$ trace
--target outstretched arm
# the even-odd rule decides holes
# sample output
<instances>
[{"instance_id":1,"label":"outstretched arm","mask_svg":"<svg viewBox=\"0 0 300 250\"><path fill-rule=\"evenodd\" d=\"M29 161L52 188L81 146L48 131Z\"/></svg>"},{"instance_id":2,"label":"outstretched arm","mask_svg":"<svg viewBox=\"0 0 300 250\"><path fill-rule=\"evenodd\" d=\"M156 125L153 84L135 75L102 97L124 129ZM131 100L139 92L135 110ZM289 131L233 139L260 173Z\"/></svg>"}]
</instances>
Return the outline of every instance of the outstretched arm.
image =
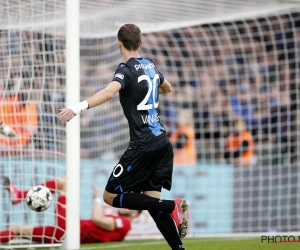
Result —
<instances>
[{"instance_id":1,"label":"outstretched arm","mask_svg":"<svg viewBox=\"0 0 300 250\"><path fill-rule=\"evenodd\" d=\"M93 108L94 107L102 104L108 101L113 98L114 95L118 92L119 92L122 86L119 82L115 81L114 81L110 83L105 89L101 90L88 99L87 98L88 105L89 103L89 108Z\"/></svg>"},{"instance_id":2,"label":"outstretched arm","mask_svg":"<svg viewBox=\"0 0 300 250\"><path fill-rule=\"evenodd\" d=\"M115 225L114 218L105 216L102 211L101 204L100 196L100 192L98 188L95 185L93 186L94 190L94 201L92 213L92 220L94 224L103 229L108 231L112 231L115 229Z\"/></svg>"},{"instance_id":3,"label":"outstretched arm","mask_svg":"<svg viewBox=\"0 0 300 250\"><path fill-rule=\"evenodd\" d=\"M93 108L94 107L102 104L110 100L121 88L121 84L116 81L114 81L110 83L109 84L106 88L99 91L91 97L84 101L80 103L71 106L67 108L60 109L59 117L62 122L67 122L71 120L74 116L89 108Z\"/></svg>"},{"instance_id":4,"label":"outstretched arm","mask_svg":"<svg viewBox=\"0 0 300 250\"><path fill-rule=\"evenodd\" d=\"M10 227L10 230L16 235L22 235L23 238L31 238L33 229L33 227L29 226L22 226L18 225L14 225Z\"/></svg>"}]
</instances>

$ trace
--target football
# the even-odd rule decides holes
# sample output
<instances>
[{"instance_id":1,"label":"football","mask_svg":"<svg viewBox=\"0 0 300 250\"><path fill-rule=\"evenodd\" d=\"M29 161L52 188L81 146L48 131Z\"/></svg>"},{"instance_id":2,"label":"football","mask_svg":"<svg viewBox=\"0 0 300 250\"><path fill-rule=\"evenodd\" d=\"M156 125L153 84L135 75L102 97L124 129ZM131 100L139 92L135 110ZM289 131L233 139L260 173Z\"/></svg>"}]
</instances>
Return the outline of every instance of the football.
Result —
<instances>
[{"instance_id":1,"label":"football","mask_svg":"<svg viewBox=\"0 0 300 250\"><path fill-rule=\"evenodd\" d=\"M52 202L52 196L50 191L47 187L38 185L39 186L32 187L28 192L26 196L26 201L29 208L36 212L42 212L48 209L50 206Z\"/></svg>"}]
</instances>

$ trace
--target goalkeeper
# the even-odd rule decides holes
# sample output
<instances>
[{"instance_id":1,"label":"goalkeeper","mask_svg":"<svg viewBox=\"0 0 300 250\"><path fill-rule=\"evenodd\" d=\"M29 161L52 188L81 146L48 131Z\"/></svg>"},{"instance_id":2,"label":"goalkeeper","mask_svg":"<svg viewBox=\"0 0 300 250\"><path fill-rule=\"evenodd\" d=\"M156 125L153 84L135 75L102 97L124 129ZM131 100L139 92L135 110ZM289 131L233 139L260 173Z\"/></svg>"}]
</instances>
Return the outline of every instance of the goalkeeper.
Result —
<instances>
[{"instance_id":1,"label":"goalkeeper","mask_svg":"<svg viewBox=\"0 0 300 250\"><path fill-rule=\"evenodd\" d=\"M123 240L131 228L131 220L140 214L141 210L118 209L119 216L111 215L104 215L101 208L100 191L94 184L94 200L92 212L92 219L88 220L80 220L80 240L81 244L88 243L119 241ZM56 225L42 226L35 227L27 226L21 226L15 225L10 227L8 230L0 231L0 242L4 243L14 239L16 235L29 239L36 242L49 243L61 243L64 238L66 225L66 200L65 191L66 187L65 178L61 177L45 182L43 185L49 188L52 193L58 190L59 194L55 211L55 219ZM12 204L18 204L26 197L27 191L19 190L15 185L11 183L8 177L3 177L3 184L11 194Z\"/></svg>"}]
</instances>

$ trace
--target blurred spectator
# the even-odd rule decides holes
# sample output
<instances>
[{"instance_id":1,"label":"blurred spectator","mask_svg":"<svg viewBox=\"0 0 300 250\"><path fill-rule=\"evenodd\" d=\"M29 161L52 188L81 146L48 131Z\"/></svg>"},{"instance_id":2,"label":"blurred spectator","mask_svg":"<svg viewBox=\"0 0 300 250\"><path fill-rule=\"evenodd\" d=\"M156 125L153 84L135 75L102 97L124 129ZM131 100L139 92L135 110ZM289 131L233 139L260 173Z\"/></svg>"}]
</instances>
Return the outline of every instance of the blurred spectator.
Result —
<instances>
[{"instance_id":1,"label":"blurred spectator","mask_svg":"<svg viewBox=\"0 0 300 250\"><path fill-rule=\"evenodd\" d=\"M43 99L41 107L41 119L42 131L46 136L46 140L45 145L46 149L51 150L55 150L57 147L55 140L58 137L56 129L57 129L57 126L53 126L58 124L57 116L53 114L58 112L59 108L63 107L65 101L64 88L65 86L60 83L57 79L53 78L47 80L44 86L43 91Z\"/></svg>"},{"instance_id":2,"label":"blurred spectator","mask_svg":"<svg viewBox=\"0 0 300 250\"><path fill-rule=\"evenodd\" d=\"M233 109L236 115L239 116L243 117L243 118L248 126L252 127L253 126L255 122L253 118L253 106L251 102L250 87L248 83L244 83L243 85L237 86L238 90L238 95L234 96L231 96L231 103L233 107Z\"/></svg>"},{"instance_id":3,"label":"blurred spectator","mask_svg":"<svg viewBox=\"0 0 300 250\"><path fill-rule=\"evenodd\" d=\"M104 88L104 86L111 81L114 75L114 73L109 64L105 63L100 63L94 67L93 78L95 84L96 82L97 89L98 87L97 91L103 88Z\"/></svg>"},{"instance_id":4,"label":"blurred spectator","mask_svg":"<svg viewBox=\"0 0 300 250\"><path fill-rule=\"evenodd\" d=\"M174 148L174 164L191 166L196 164L197 153L195 143L195 134L193 126L192 110L188 109L183 109L178 112L177 119L177 128L169 137L170 141Z\"/></svg>"},{"instance_id":5,"label":"blurred spectator","mask_svg":"<svg viewBox=\"0 0 300 250\"><path fill-rule=\"evenodd\" d=\"M83 128L81 134L82 138L81 143L82 148L88 149L88 152L85 153L86 156L93 158L97 158L103 160L114 160L118 158L114 150L116 140L115 138L117 130L120 125L116 119L112 111L108 109L108 105L105 104L98 108L90 110L82 114L81 121L81 127ZM102 119L94 119L100 117ZM89 128L88 130L84 130L85 128ZM100 126L101 130L98 129Z\"/></svg>"},{"instance_id":6,"label":"blurred spectator","mask_svg":"<svg viewBox=\"0 0 300 250\"><path fill-rule=\"evenodd\" d=\"M205 138L210 139L216 139L215 141L217 142L217 139L225 136L228 134L228 126L230 121L234 115L234 113L230 104L227 100L223 93L219 91L217 91L213 94L211 102L208 105L204 112L203 117L204 128Z\"/></svg>"},{"instance_id":7,"label":"blurred spectator","mask_svg":"<svg viewBox=\"0 0 300 250\"><path fill-rule=\"evenodd\" d=\"M33 134L37 131L38 125L38 109L37 105L33 102L29 100L29 94L27 85L23 83L21 79L16 79L15 81L11 81L9 89L12 90L15 88L20 90L16 91L11 91L12 93L1 100L0 107L0 119L8 126L12 127L16 133L16 137L10 139L6 138L0 138L0 144L7 146L20 146L24 147L29 143L32 138Z\"/></svg>"},{"instance_id":8,"label":"blurred spectator","mask_svg":"<svg viewBox=\"0 0 300 250\"><path fill-rule=\"evenodd\" d=\"M161 119L165 119L166 129L171 134L177 129L176 110L183 108L193 110L195 141L204 145L197 148L198 154L204 156L206 161L219 161L218 156L223 156L223 141L228 135L228 127L235 116L241 116L246 122L247 128L253 136L259 151L269 142L277 148L282 162L286 161L290 151L295 154L298 142L296 138L297 131L294 125L298 118L300 89L299 79L300 33L300 13L294 11L288 15L275 15L244 20L213 23L143 34L147 39L142 48L142 54L151 59L154 55L161 71L172 84L173 92L169 97L160 96ZM19 89L13 89L9 92L7 87L0 89L1 106L18 94L20 100L26 99L39 104L39 127L36 138L40 141L35 147L51 150L64 149L64 127L56 120L56 109L62 106L65 96L65 41L61 38L48 34L22 30L0 30L0 79L3 87L8 81L17 82L21 80L28 88L27 93L17 93ZM103 87L113 76L112 70L120 61L116 46L116 38L81 38L81 70L80 74L81 86L81 100ZM119 156L127 146L123 132L126 128L126 122L122 121L113 101L102 111L86 113L82 118L82 147L91 149L88 157L101 157L105 155L105 143L110 143L114 153ZM103 127L98 134L88 128L91 124ZM122 124L117 127L115 123Z\"/></svg>"},{"instance_id":9,"label":"blurred spectator","mask_svg":"<svg viewBox=\"0 0 300 250\"><path fill-rule=\"evenodd\" d=\"M170 93L166 95L160 95L160 101L159 99L160 107L160 114L165 116L166 119L164 125L165 123L166 132L171 133L175 130L177 125L176 122L176 101L178 100L178 96L177 96L180 92L180 87L178 86L179 82L179 79L177 74L176 71L168 71L165 75L166 79L171 83L173 91Z\"/></svg>"},{"instance_id":10,"label":"blurred spectator","mask_svg":"<svg viewBox=\"0 0 300 250\"><path fill-rule=\"evenodd\" d=\"M256 158L254 154L254 141L250 132L247 130L245 122L241 117L233 121L233 131L228 137L225 144L225 149L224 158L235 166L238 167L248 167L255 164Z\"/></svg>"}]
</instances>

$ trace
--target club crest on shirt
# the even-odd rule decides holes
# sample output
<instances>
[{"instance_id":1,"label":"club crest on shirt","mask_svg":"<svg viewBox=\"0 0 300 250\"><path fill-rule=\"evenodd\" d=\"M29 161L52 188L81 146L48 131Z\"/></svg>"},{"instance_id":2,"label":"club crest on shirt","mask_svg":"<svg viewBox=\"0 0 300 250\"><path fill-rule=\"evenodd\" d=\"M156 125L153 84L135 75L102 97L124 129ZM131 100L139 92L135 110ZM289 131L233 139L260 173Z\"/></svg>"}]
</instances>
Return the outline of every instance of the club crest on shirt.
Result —
<instances>
[{"instance_id":1,"label":"club crest on shirt","mask_svg":"<svg viewBox=\"0 0 300 250\"><path fill-rule=\"evenodd\" d=\"M118 78L122 80L124 79L124 75L120 73L116 73L118 74L115 74L115 78Z\"/></svg>"}]
</instances>

